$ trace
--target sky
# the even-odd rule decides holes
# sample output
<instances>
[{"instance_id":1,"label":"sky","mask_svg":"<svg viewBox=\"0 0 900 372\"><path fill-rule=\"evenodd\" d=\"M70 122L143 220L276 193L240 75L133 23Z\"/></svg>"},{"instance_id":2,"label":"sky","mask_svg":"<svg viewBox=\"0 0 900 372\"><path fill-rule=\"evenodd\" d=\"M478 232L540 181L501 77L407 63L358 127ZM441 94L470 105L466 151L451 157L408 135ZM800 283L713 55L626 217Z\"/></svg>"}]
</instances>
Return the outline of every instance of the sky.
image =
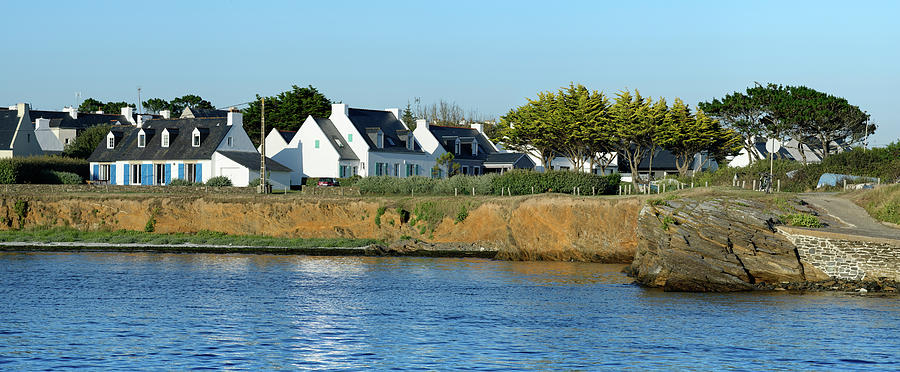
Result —
<instances>
[{"instance_id":1,"label":"sky","mask_svg":"<svg viewBox=\"0 0 900 372\"><path fill-rule=\"evenodd\" d=\"M4 20L0 24L0 106L28 101L34 109L58 109L75 103L76 93L104 101L137 102L137 87L142 87L142 99L157 97L167 99L196 93L221 108L246 102L258 95L274 95L295 85L315 87L332 100L363 108L403 107L418 96L425 105L442 99L487 116L499 117L542 91L554 90L573 82L613 95L621 89L638 89L644 96L679 98L692 105L761 83L803 85L844 98L868 112L878 129L868 143L879 146L900 140L900 1L583 1L143 1L87 1L3 1Z\"/></svg>"}]
</instances>

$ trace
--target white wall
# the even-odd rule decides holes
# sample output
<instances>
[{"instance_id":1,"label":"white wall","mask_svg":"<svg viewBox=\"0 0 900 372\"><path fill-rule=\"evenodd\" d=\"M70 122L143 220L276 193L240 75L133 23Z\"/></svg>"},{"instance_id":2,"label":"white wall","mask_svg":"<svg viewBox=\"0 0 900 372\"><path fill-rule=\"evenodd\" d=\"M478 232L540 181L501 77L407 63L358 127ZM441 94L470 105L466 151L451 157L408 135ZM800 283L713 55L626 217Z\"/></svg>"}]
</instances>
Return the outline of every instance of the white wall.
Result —
<instances>
[{"instance_id":1,"label":"white wall","mask_svg":"<svg viewBox=\"0 0 900 372\"><path fill-rule=\"evenodd\" d=\"M370 174L371 167L371 174L374 174L374 167L370 166L369 152L369 148L363 136L366 135L359 132L352 123L346 113L348 109L347 104L332 104L332 111L329 118L333 123L339 132L348 143L350 147L360 160L359 171L359 175L366 176ZM348 134L352 134L352 141L348 139ZM307 160L303 166L309 165L309 160Z\"/></svg>"},{"instance_id":2,"label":"white wall","mask_svg":"<svg viewBox=\"0 0 900 372\"><path fill-rule=\"evenodd\" d=\"M213 176L224 176L229 178L234 186L239 187L243 187L248 186L249 182L252 178L250 176L250 170L226 157L217 152L213 155L213 161L214 165Z\"/></svg>"},{"instance_id":3,"label":"white wall","mask_svg":"<svg viewBox=\"0 0 900 372\"><path fill-rule=\"evenodd\" d=\"M366 170L365 176L376 176L376 163L385 163L390 164L390 176L394 176L394 165L398 163L399 167L398 177L402 178L406 178L406 164L419 164L419 172L418 176L431 177L431 169L435 163L430 157L424 154L414 155L399 153L394 153L372 152L369 156L370 163Z\"/></svg>"},{"instance_id":4,"label":"white wall","mask_svg":"<svg viewBox=\"0 0 900 372\"><path fill-rule=\"evenodd\" d=\"M329 139L321 129L314 119L310 116L299 129L291 143L299 147L294 154L299 153L300 157L303 161L302 173L301 177L313 177L317 178L326 177L339 177L339 165L340 155L334 147ZM319 140L319 148L315 148L315 141ZM296 182L292 177L291 182ZM299 180L294 184L300 184ZM354 142L358 139L354 137ZM360 137L359 141L364 141Z\"/></svg>"}]
</instances>

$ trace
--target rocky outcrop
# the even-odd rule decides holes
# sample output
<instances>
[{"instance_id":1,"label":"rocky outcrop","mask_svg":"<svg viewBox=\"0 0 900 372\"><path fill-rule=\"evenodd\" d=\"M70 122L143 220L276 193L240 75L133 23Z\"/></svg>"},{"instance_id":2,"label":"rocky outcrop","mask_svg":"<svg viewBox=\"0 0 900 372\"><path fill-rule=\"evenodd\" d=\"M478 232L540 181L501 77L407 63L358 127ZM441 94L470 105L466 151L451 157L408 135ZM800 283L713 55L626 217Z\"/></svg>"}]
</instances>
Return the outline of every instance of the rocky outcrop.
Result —
<instances>
[{"instance_id":1,"label":"rocky outcrop","mask_svg":"<svg viewBox=\"0 0 900 372\"><path fill-rule=\"evenodd\" d=\"M767 205L755 200L735 200L713 199L699 200L687 199L653 202L643 208L639 214L637 227L638 243L634 260L628 270L641 284L670 291L716 292L751 290L767 283L820 281L829 277L814 267L803 264L792 244L774 229L776 218Z\"/></svg>"}]
</instances>

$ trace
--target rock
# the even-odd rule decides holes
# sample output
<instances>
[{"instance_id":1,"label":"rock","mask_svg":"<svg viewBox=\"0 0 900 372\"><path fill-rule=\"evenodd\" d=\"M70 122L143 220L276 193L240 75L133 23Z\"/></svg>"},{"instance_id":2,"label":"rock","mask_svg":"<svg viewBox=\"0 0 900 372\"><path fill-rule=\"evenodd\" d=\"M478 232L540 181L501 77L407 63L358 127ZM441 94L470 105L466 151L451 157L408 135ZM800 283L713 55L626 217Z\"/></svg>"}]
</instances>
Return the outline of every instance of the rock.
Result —
<instances>
[{"instance_id":1,"label":"rock","mask_svg":"<svg viewBox=\"0 0 900 372\"><path fill-rule=\"evenodd\" d=\"M634 259L629 271L640 284L671 291L712 292L742 291L760 288L766 284L791 283L789 289L800 289L799 285L792 284L829 279L827 275L817 270L807 270L808 266L801 263L792 244L773 230L774 213L768 212L766 206L753 200L698 200L684 199L677 209L669 205L644 206L638 216L638 244Z\"/></svg>"},{"instance_id":2,"label":"rock","mask_svg":"<svg viewBox=\"0 0 900 372\"><path fill-rule=\"evenodd\" d=\"M857 291L857 292L862 293L868 293L868 290L864 288L859 288Z\"/></svg>"}]
</instances>

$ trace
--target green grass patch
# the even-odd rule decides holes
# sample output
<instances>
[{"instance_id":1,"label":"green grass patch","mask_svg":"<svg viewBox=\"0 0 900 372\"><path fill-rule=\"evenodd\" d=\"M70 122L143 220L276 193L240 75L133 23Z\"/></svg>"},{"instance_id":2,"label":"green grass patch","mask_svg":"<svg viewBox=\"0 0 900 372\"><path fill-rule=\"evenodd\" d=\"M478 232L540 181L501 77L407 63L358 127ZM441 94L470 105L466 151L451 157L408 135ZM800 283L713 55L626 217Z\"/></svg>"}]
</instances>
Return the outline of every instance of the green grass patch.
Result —
<instances>
[{"instance_id":1,"label":"green grass patch","mask_svg":"<svg viewBox=\"0 0 900 372\"><path fill-rule=\"evenodd\" d=\"M819 219L819 218L811 214L807 213L799 212L801 213L795 213L787 214L779 216L779 219L786 225L799 227L818 228L823 227L823 225Z\"/></svg>"},{"instance_id":2,"label":"green grass patch","mask_svg":"<svg viewBox=\"0 0 900 372\"><path fill-rule=\"evenodd\" d=\"M127 230L109 231L82 231L70 228L56 227L46 229L0 230L0 242L80 242L122 244L198 244L203 245L279 247L302 248L331 247L357 247L372 244L384 244L380 240L372 239L326 238L284 238L254 235L230 235L218 232L204 231L193 233L176 233L166 234Z\"/></svg>"}]
</instances>

